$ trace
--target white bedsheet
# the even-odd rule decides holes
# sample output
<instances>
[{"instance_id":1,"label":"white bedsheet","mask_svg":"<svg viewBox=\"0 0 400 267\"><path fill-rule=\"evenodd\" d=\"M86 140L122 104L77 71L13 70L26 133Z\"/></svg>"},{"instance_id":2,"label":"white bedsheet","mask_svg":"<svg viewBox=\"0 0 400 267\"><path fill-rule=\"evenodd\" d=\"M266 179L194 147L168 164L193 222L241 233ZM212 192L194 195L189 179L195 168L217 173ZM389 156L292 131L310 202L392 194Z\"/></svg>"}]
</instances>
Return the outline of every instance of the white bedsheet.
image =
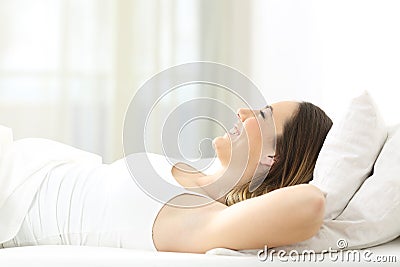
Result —
<instances>
[{"instance_id":1,"label":"white bedsheet","mask_svg":"<svg viewBox=\"0 0 400 267\"><path fill-rule=\"evenodd\" d=\"M28 247L20 247L0 249L0 266L14 267L19 266L41 267L66 266L83 267L111 266L115 267L134 266L177 266L217 266L221 267L250 266L281 266L288 263L283 260L288 259L291 266L310 266L310 260L290 261L289 257L285 256L282 261L275 257L273 261L260 261L256 255L247 255L243 254L234 256L219 255L166 252L159 252L101 247L77 246L30 246ZM368 249L372 254L369 258L382 261L370 262L367 265L365 261L356 262L352 261L331 260L326 255L322 261L316 265L331 266L396 266L400 263L400 238L385 244ZM218 249L213 252L226 253L229 250ZM384 260L388 262L381 262Z\"/></svg>"}]
</instances>

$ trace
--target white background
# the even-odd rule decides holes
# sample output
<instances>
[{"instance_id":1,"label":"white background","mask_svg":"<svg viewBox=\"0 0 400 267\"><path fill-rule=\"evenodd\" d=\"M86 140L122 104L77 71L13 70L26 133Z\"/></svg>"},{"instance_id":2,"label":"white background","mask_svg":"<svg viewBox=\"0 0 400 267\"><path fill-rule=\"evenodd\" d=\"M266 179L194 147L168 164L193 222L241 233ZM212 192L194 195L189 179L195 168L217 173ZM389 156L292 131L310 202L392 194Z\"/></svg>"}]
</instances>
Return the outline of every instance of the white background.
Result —
<instances>
[{"instance_id":1,"label":"white background","mask_svg":"<svg viewBox=\"0 0 400 267\"><path fill-rule=\"evenodd\" d=\"M393 0L338 0L334 1L258 0L247 1L223 0L182 0L172 1L148 0L0 0L0 123L13 128L16 139L30 136L50 138L102 155L107 163L122 156L122 128L125 111L130 100L139 86L154 74L171 66L192 61L213 61L232 66L252 79L263 92L269 103L286 99L311 101L321 106L334 120L339 118L351 98L367 89L375 99L388 124L398 123L400 111L397 97L400 86L400 2ZM158 93L156 88L149 95Z\"/></svg>"}]
</instances>

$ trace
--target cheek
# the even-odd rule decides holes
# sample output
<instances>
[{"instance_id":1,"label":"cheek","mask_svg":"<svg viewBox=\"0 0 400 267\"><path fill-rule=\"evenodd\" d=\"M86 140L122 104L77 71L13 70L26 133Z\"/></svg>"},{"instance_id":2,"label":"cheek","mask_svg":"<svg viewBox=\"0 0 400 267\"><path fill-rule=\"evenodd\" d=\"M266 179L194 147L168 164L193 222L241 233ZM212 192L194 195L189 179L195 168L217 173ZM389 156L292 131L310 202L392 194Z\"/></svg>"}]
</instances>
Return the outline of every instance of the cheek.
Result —
<instances>
[{"instance_id":1,"label":"cheek","mask_svg":"<svg viewBox=\"0 0 400 267\"><path fill-rule=\"evenodd\" d=\"M245 126L249 141L250 147L251 148L260 148L261 146L261 134L257 119L255 119L248 121L248 122Z\"/></svg>"},{"instance_id":2,"label":"cheek","mask_svg":"<svg viewBox=\"0 0 400 267\"><path fill-rule=\"evenodd\" d=\"M245 126L248 135L249 143L250 154L258 157L261 152L261 148L262 144L260 128L259 129L258 120L254 119L250 121Z\"/></svg>"}]
</instances>

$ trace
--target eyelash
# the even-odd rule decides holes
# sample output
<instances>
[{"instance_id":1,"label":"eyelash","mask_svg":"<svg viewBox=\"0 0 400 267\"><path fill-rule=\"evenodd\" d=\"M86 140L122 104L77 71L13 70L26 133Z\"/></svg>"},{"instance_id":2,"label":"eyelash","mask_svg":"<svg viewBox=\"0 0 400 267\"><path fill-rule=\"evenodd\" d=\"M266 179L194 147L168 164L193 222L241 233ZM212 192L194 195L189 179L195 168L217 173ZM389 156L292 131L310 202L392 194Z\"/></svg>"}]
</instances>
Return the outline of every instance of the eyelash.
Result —
<instances>
[{"instance_id":1,"label":"eyelash","mask_svg":"<svg viewBox=\"0 0 400 267\"><path fill-rule=\"evenodd\" d=\"M265 115L263 111L261 110L260 109L260 113L263 118L264 119L265 119Z\"/></svg>"},{"instance_id":2,"label":"eyelash","mask_svg":"<svg viewBox=\"0 0 400 267\"><path fill-rule=\"evenodd\" d=\"M264 108L266 109L270 109L272 113L273 109L272 106L268 105ZM261 110L260 109L260 113L263 118L264 120L265 118L265 113Z\"/></svg>"}]
</instances>

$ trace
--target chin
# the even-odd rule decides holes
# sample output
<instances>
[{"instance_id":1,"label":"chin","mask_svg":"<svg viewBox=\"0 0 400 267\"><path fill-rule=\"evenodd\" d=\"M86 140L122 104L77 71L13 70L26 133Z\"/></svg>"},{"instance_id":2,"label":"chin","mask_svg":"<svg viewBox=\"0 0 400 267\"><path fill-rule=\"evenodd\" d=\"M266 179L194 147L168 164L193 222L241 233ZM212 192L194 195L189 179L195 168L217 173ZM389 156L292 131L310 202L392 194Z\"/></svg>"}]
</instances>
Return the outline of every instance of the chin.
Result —
<instances>
[{"instance_id":1,"label":"chin","mask_svg":"<svg viewBox=\"0 0 400 267\"><path fill-rule=\"evenodd\" d=\"M224 138L219 136L219 137L214 138L212 142L213 146L216 151L217 151L219 148L220 150L223 145Z\"/></svg>"},{"instance_id":2,"label":"chin","mask_svg":"<svg viewBox=\"0 0 400 267\"><path fill-rule=\"evenodd\" d=\"M213 141L212 143L218 159L219 159L221 163L225 162L227 159L229 162L230 152L230 140L226 138L222 137L216 137Z\"/></svg>"}]
</instances>

